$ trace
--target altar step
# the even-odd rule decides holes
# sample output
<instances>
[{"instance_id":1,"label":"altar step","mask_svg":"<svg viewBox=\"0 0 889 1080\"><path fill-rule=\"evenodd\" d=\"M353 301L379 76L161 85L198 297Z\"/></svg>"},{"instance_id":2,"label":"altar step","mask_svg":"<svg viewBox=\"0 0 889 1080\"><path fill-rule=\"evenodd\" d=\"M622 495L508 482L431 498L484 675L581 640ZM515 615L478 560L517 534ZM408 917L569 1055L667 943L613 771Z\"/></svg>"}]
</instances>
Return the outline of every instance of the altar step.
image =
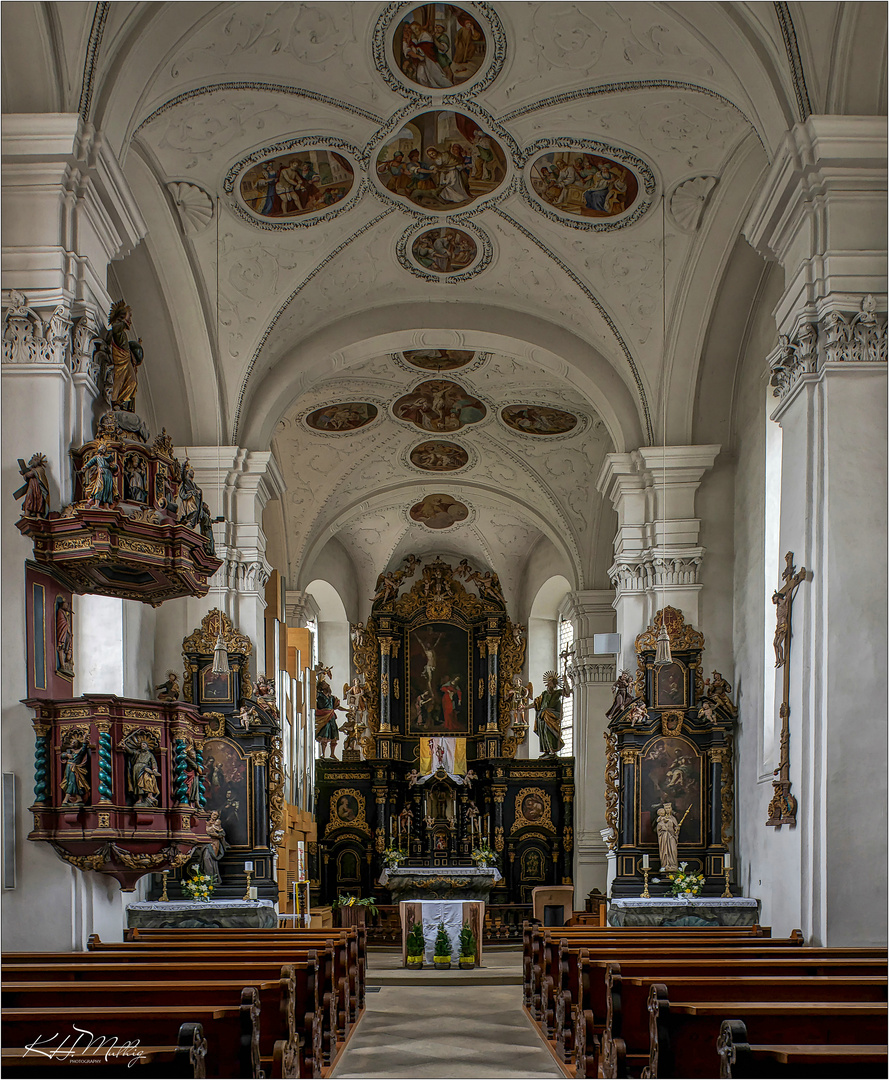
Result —
<instances>
[{"instance_id":1,"label":"altar step","mask_svg":"<svg viewBox=\"0 0 889 1080\"><path fill-rule=\"evenodd\" d=\"M522 985L522 952L519 946L489 946L483 950L483 966L461 971L456 964L449 970L439 970L426 965L419 971L402 968L401 949L369 946L368 951L366 979L368 986L432 986L457 983L462 985L493 986Z\"/></svg>"}]
</instances>

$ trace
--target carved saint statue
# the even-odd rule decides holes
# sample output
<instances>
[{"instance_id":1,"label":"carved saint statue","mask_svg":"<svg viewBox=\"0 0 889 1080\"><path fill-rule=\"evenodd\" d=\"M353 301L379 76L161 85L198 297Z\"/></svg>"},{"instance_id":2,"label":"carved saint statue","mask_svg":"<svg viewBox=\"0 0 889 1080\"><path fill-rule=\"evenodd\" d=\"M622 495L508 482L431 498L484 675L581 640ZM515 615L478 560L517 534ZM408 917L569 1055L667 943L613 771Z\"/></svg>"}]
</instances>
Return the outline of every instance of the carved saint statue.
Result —
<instances>
[{"instance_id":1,"label":"carved saint statue","mask_svg":"<svg viewBox=\"0 0 889 1080\"><path fill-rule=\"evenodd\" d=\"M179 700L180 694L180 689L177 673L171 670L167 672L167 677L165 682L156 686L157 696L157 700L167 702L171 702Z\"/></svg>"},{"instance_id":2,"label":"carved saint statue","mask_svg":"<svg viewBox=\"0 0 889 1080\"><path fill-rule=\"evenodd\" d=\"M46 473L47 459L42 453L34 453L26 465L23 459L18 459L19 471L25 483L12 494L15 499L25 497L21 509L23 515L29 517L46 518L49 512L49 487Z\"/></svg>"},{"instance_id":3,"label":"carved saint statue","mask_svg":"<svg viewBox=\"0 0 889 1080\"><path fill-rule=\"evenodd\" d=\"M181 468L181 479L178 492L179 506L178 522L195 529L199 528L203 502L201 490L194 481L194 470L190 462L187 458Z\"/></svg>"},{"instance_id":4,"label":"carved saint statue","mask_svg":"<svg viewBox=\"0 0 889 1080\"><path fill-rule=\"evenodd\" d=\"M132 319L131 308L121 299L112 308L109 314L110 331L108 335L109 339L113 372L113 382L111 396L112 408L134 412L134 401L138 386L137 368L142 364L144 356L140 338L137 342L129 339Z\"/></svg>"},{"instance_id":5,"label":"carved saint statue","mask_svg":"<svg viewBox=\"0 0 889 1080\"><path fill-rule=\"evenodd\" d=\"M213 810L208 817L206 829L210 842L200 848L199 867L201 872L215 880L219 878L219 865L229 846L226 838L225 831L220 820L219 811Z\"/></svg>"},{"instance_id":6,"label":"carved saint statue","mask_svg":"<svg viewBox=\"0 0 889 1080\"><path fill-rule=\"evenodd\" d=\"M788 627L788 613L790 602L790 594L775 591L772 597L772 601L776 606L776 627L773 644L776 658L775 667L780 668L785 664L785 649Z\"/></svg>"},{"instance_id":7,"label":"carved saint statue","mask_svg":"<svg viewBox=\"0 0 889 1080\"><path fill-rule=\"evenodd\" d=\"M624 670L620 674L612 686L612 692L614 696L614 701L606 713L606 717L610 720L615 719L637 698L633 691L633 677L629 672Z\"/></svg>"},{"instance_id":8,"label":"carved saint statue","mask_svg":"<svg viewBox=\"0 0 889 1080\"><path fill-rule=\"evenodd\" d=\"M83 804L89 797L88 762L89 746L83 739L75 738L67 749L63 750L61 755L62 777L60 785L63 795L62 804Z\"/></svg>"},{"instance_id":9,"label":"carved saint statue","mask_svg":"<svg viewBox=\"0 0 889 1080\"><path fill-rule=\"evenodd\" d=\"M673 813L672 804L666 802L657 811L656 833L658 840L660 864L661 871L670 872L678 870L678 838L680 824Z\"/></svg>"},{"instance_id":10,"label":"carved saint statue","mask_svg":"<svg viewBox=\"0 0 889 1080\"><path fill-rule=\"evenodd\" d=\"M107 442L100 440L82 465L85 478L84 493L90 506L112 505L115 501L113 476L119 471L116 460Z\"/></svg>"},{"instance_id":11,"label":"carved saint statue","mask_svg":"<svg viewBox=\"0 0 889 1080\"><path fill-rule=\"evenodd\" d=\"M705 697L727 711L732 717L736 712L736 708L728 696L731 690L731 684L715 669L712 673L712 679L705 680Z\"/></svg>"},{"instance_id":12,"label":"carved saint statue","mask_svg":"<svg viewBox=\"0 0 889 1080\"><path fill-rule=\"evenodd\" d=\"M330 757L337 761L335 751L339 738L339 729L336 722L336 711L346 711L340 704L340 700L332 692L329 681L332 676L332 670L319 663L316 667L315 738L321 745L321 756L326 758L328 746L330 747Z\"/></svg>"},{"instance_id":13,"label":"carved saint statue","mask_svg":"<svg viewBox=\"0 0 889 1080\"><path fill-rule=\"evenodd\" d=\"M56 670L62 675L74 676L73 655L73 614L71 606L66 597L60 596L56 599L55 612L55 635L56 657Z\"/></svg>"},{"instance_id":14,"label":"carved saint statue","mask_svg":"<svg viewBox=\"0 0 889 1080\"><path fill-rule=\"evenodd\" d=\"M201 785L203 774L203 769L199 762L193 740L187 739L185 747L186 782L187 793L186 797L188 804L198 810L201 805Z\"/></svg>"},{"instance_id":15,"label":"carved saint statue","mask_svg":"<svg viewBox=\"0 0 889 1080\"><path fill-rule=\"evenodd\" d=\"M128 777L130 792L134 799L134 807L153 807L158 805L160 793L158 781L161 775L157 765L157 761L146 739L141 737L137 746L133 740L133 734L125 738L121 745L128 758Z\"/></svg>"},{"instance_id":16,"label":"carved saint statue","mask_svg":"<svg viewBox=\"0 0 889 1080\"><path fill-rule=\"evenodd\" d=\"M259 716L269 722L275 727L279 726L279 713L276 701L276 692L273 680L265 675L258 675L255 686L254 695L259 711Z\"/></svg>"},{"instance_id":17,"label":"carved saint statue","mask_svg":"<svg viewBox=\"0 0 889 1080\"><path fill-rule=\"evenodd\" d=\"M544 673L545 691L534 700L536 715L534 730L539 739L543 757L555 757L564 744L561 733L561 724L563 699L571 695L571 689L564 686L561 678L552 670Z\"/></svg>"},{"instance_id":18,"label":"carved saint statue","mask_svg":"<svg viewBox=\"0 0 889 1080\"><path fill-rule=\"evenodd\" d=\"M243 728L247 730L262 723L256 708L245 703L241 708L237 714Z\"/></svg>"}]
</instances>

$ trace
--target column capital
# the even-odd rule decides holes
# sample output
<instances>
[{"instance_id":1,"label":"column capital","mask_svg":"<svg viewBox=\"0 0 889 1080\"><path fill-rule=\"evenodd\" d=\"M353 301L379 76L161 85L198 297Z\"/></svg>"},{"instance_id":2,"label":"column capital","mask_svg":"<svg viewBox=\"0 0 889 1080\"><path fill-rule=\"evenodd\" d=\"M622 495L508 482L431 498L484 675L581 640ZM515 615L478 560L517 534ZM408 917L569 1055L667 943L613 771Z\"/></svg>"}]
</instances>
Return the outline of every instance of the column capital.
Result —
<instances>
[{"instance_id":1,"label":"column capital","mask_svg":"<svg viewBox=\"0 0 889 1080\"><path fill-rule=\"evenodd\" d=\"M307 592L299 590L286 590L285 598L286 621L288 626L295 627L305 627L310 622L317 622L320 616L320 610L314 598Z\"/></svg>"}]
</instances>

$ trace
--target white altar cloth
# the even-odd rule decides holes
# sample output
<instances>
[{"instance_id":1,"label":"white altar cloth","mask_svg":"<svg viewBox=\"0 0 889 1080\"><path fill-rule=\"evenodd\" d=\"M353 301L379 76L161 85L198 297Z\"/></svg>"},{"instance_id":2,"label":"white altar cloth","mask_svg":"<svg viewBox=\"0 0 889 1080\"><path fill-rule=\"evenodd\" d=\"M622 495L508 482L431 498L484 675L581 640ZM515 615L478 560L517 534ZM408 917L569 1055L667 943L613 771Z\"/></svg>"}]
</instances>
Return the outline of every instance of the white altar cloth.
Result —
<instances>
[{"instance_id":1,"label":"white altar cloth","mask_svg":"<svg viewBox=\"0 0 889 1080\"><path fill-rule=\"evenodd\" d=\"M430 899L426 900L402 901L399 906L402 926L403 958L406 954L406 937L413 914L409 916L407 912L415 912L419 907L425 946L424 958L427 963L433 963L434 947L439 923L443 922L450 941L452 962L456 964L459 956L460 935L464 921L475 922L476 944L476 963L481 964L485 904L481 901L470 901Z\"/></svg>"}]
</instances>

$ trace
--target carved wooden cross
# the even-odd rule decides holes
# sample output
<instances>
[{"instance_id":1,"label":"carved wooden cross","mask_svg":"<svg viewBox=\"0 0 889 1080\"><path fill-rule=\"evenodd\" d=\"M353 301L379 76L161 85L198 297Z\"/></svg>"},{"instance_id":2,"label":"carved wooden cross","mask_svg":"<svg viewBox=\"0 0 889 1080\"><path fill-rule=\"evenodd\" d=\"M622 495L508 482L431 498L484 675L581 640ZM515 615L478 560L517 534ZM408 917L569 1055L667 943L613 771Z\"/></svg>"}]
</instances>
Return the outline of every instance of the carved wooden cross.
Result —
<instances>
[{"instance_id":1,"label":"carved wooden cross","mask_svg":"<svg viewBox=\"0 0 889 1080\"><path fill-rule=\"evenodd\" d=\"M791 793L791 783L789 775L790 655L792 632L792 607L794 597L799 586L809 575L804 566L797 572L793 564L793 552L788 552L785 557L786 565L782 575L784 586L773 593L772 601L776 606L776 628L774 642L776 659L775 668L784 668L783 679L783 694L779 714L782 723L780 741L779 767L774 770L773 796L769 804L767 826L796 825L797 800Z\"/></svg>"}]
</instances>

